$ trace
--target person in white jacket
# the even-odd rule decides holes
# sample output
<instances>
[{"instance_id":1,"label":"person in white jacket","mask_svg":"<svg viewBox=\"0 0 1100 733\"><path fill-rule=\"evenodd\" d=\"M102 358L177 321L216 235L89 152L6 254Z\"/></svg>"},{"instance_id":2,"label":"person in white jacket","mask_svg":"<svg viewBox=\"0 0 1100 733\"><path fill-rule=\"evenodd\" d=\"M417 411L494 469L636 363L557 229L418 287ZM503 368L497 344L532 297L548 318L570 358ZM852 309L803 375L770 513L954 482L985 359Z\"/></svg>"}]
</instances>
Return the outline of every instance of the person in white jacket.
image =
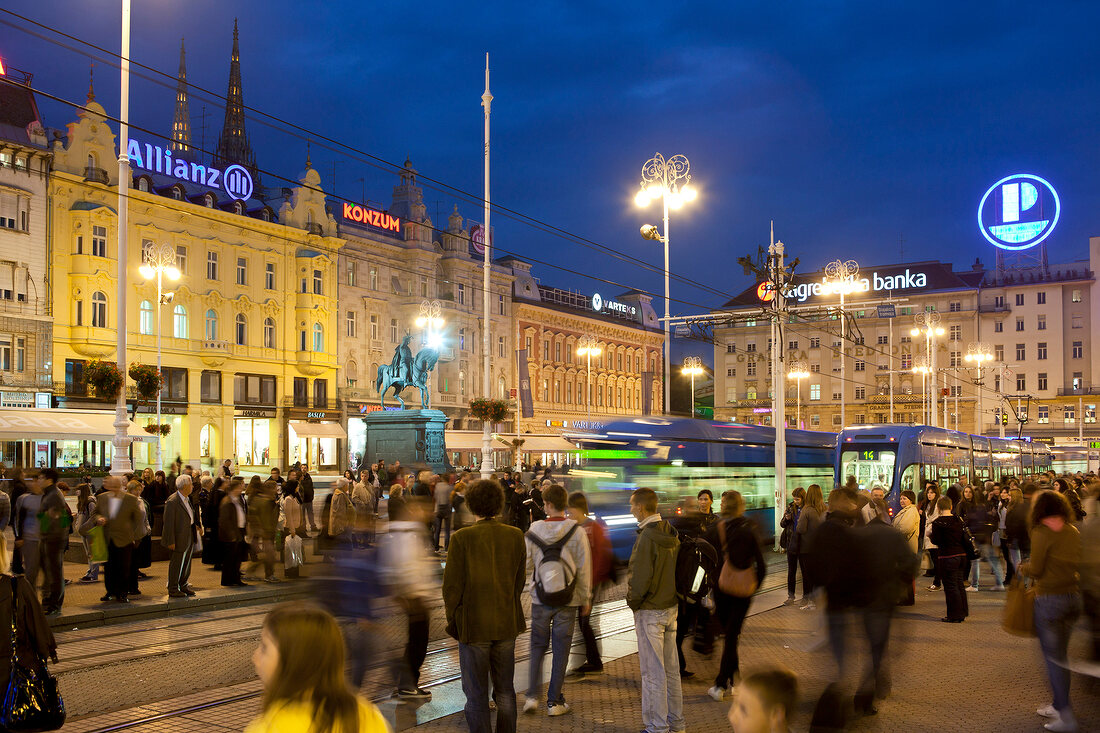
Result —
<instances>
[{"instance_id":1,"label":"person in white jacket","mask_svg":"<svg viewBox=\"0 0 1100 733\"><path fill-rule=\"evenodd\" d=\"M537 709L541 686L543 658L552 641L551 674L547 696L548 716L563 715L571 711L562 692L577 613L588 614L591 610L592 581L588 539L583 527L565 516L569 497L563 487L555 484L543 489L543 499L547 519L532 523L527 533L527 571L531 578L531 593L532 607L529 678L523 713L534 713ZM560 559L553 558L560 546ZM567 592L572 584L572 593Z\"/></svg>"},{"instance_id":2,"label":"person in white jacket","mask_svg":"<svg viewBox=\"0 0 1100 733\"><path fill-rule=\"evenodd\" d=\"M392 505L388 531L380 538L378 563L384 583L397 604L406 611L408 623L408 638L403 657L397 664L397 685L396 696L401 699L426 699L431 697L431 691L419 687L420 669L425 658L429 636L429 620L428 599L439 596L440 590L434 578L438 563L429 549L429 539L426 524L430 509L423 499L411 499L406 502Z\"/></svg>"}]
</instances>

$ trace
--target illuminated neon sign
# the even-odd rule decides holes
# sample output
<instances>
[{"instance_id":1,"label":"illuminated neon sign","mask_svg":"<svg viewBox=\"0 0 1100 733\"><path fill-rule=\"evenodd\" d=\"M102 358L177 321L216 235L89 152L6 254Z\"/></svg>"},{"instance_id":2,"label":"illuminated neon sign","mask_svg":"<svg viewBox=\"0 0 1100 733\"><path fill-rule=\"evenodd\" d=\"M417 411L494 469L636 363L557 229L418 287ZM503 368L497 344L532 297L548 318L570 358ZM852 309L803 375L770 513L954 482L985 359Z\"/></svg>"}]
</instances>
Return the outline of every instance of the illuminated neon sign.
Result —
<instances>
[{"instance_id":1,"label":"illuminated neon sign","mask_svg":"<svg viewBox=\"0 0 1100 733\"><path fill-rule=\"evenodd\" d=\"M846 294L871 292L909 290L924 288L928 286L928 275L924 272L913 272L907 267L902 273L882 275L876 271L872 272L870 278L857 278L839 282L829 281L823 276L820 281L804 282L788 286L784 292L784 297L803 302L814 296L838 294L842 291ZM757 297L762 301L767 302L774 298L774 292L769 283L763 282L756 288Z\"/></svg>"},{"instance_id":2,"label":"illuminated neon sign","mask_svg":"<svg viewBox=\"0 0 1100 733\"><path fill-rule=\"evenodd\" d=\"M592 309L597 312L606 311L632 316L636 315L637 311L636 307L614 301L604 301L601 294L597 293L592 296L591 303Z\"/></svg>"},{"instance_id":3,"label":"illuminated neon sign","mask_svg":"<svg viewBox=\"0 0 1100 733\"><path fill-rule=\"evenodd\" d=\"M360 205L353 205L344 201L342 212L344 219L399 233L401 233L400 218Z\"/></svg>"},{"instance_id":4,"label":"illuminated neon sign","mask_svg":"<svg viewBox=\"0 0 1100 733\"><path fill-rule=\"evenodd\" d=\"M763 302L769 302L775 298L775 289L771 282L765 281L759 284L756 291L757 297Z\"/></svg>"},{"instance_id":5,"label":"illuminated neon sign","mask_svg":"<svg viewBox=\"0 0 1100 733\"><path fill-rule=\"evenodd\" d=\"M237 164L228 165L224 170L179 158L174 158L170 149L130 139L127 153L131 164L135 167L212 188L223 188L233 199L246 200L251 199L254 189L253 177L246 168Z\"/></svg>"},{"instance_id":6,"label":"illuminated neon sign","mask_svg":"<svg viewBox=\"0 0 1100 733\"><path fill-rule=\"evenodd\" d=\"M978 210L978 223L983 236L996 247L1006 250L1016 251L1030 248L1038 244L1048 237L1057 224L1060 214L1060 200L1053 186L1043 178L1029 174L1016 174L1004 178L992 185L982 197Z\"/></svg>"}]
</instances>

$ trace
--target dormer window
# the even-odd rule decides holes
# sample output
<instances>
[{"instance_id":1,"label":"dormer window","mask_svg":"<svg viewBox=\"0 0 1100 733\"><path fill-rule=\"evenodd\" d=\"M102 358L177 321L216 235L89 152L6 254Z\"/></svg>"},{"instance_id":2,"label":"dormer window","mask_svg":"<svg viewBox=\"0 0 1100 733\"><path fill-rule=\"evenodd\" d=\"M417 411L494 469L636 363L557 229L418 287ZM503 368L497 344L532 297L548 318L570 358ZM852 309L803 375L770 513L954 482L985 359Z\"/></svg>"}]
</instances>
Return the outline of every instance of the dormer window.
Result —
<instances>
[{"instance_id":1,"label":"dormer window","mask_svg":"<svg viewBox=\"0 0 1100 733\"><path fill-rule=\"evenodd\" d=\"M271 213L268 209L264 208L261 213L261 219L265 221L271 221Z\"/></svg>"},{"instance_id":2,"label":"dormer window","mask_svg":"<svg viewBox=\"0 0 1100 733\"><path fill-rule=\"evenodd\" d=\"M171 197L176 200L182 200L182 188L176 186L171 189Z\"/></svg>"},{"instance_id":3,"label":"dormer window","mask_svg":"<svg viewBox=\"0 0 1100 733\"><path fill-rule=\"evenodd\" d=\"M149 192L150 188L149 184L149 180L143 177L138 179L138 190L144 192Z\"/></svg>"},{"instance_id":4,"label":"dormer window","mask_svg":"<svg viewBox=\"0 0 1100 733\"><path fill-rule=\"evenodd\" d=\"M243 206L240 201L234 203L234 212L238 215L243 214Z\"/></svg>"},{"instance_id":5,"label":"dormer window","mask_svg":"<svg viewBox=\"0 0 1100 733\"><path fill-rule=\"evenodd\" d=\"M16 170L27 170L27 159L24 157L16 157L15 160L15 164L14 166Z\"/></svg>"},{"instance_id":6,"label":"dormer window","mask_svg":"<svg viewBox=\"0 0 1100 733\"><path fill-rule=\"evenodd\" d=\"M214 196L208 193L204 197L204 205L209 208L213 208L214 204Z\"/></svg>"}]
</instances>

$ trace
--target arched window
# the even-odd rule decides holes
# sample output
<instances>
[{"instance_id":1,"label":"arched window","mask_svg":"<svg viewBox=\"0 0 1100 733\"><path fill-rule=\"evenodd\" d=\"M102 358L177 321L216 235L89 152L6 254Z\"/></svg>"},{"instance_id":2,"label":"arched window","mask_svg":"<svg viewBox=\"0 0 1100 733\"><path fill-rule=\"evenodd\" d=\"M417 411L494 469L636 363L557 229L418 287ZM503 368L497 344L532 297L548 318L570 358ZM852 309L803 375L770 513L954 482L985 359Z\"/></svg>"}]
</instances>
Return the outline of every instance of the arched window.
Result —
<instances>
[{"instance_id":1,"label":"arched window","mask_svg":"<svg viewBox=\"0 0 1100 733\"><path fill-rule=\"evenodd\" d=\"M505 379L502 375L498 381L498 394L500 399L506 399L508 395L507 394L507 388Z\"/></svg>"},{"instance_id":2,"label":"arched window","mask_svg":"<svg viewBox=\"0 0 1100 733\"><path fill-rule=\"evenodd\" d=\"M98 167L98 163L96 155L93 153L89 153L87 157L87 167L90 169L94 169Z\"/></svg>"},{"instance_id":3,"label":"arched window","mask_svg":"<svg viewBox=\"0 0 1100 733\"><path fill-rule=\"evenodd\" d=\"M173 199L178 200L182 200L182 191L180 187L176 186L171 189L171 195Z\"/></svg>"},{"instance_id":4,"label":"arched window","mask_svg":"<svg viewBox=\"0 0 1100 733\"><path fill-rule=\"evenodd\" d=\"M206 310L205 319L205 336L206 340L211 341L217 340L218 336L218 319L216 311L212 309Z\"/></svg>"},{"instance_id":5,"label":"arched window","mask_svg":"<svg viewBox=\"0 0 1100 733\"><path fill-rule=\"evenodd\" d=\"M380 364L371 362L369 373L365 376L368 386L372 394L377 394L376 386L376 382L379 365Z\"/></svg>"},{"instance_id":6,"label":"arched window","mask_svg":"<svg viewBox=\"0 0 1100 733\"><path fill-rule=\"evenodd\" d=\"M237 314L235 318L235 343L238 345L246 345L247 327L247 322L245 316L242 314Z\"/></svg>"},{"instance_id":7,"label":"arched window","mask_svg":"<svg viewBox=\"0 0 1100 733\"><path fill-rule=\"evenodd\" d=\"M324 352L324 334L322 325L318 322L313 325L313 351L318 352Z\"/></svg>"},{"instance_id":8,"label":"arched window","mask_svg":"<svg viewBox=\"0 0 1100 733\"><path fill-rule=\"evenodd\" d=\"M264 347L269 348L276 348L275 320L269 317L264 320L264 333L263 338Z\"/></svg>"},{"instance_id":9,"label":"arched window","mask_svg":"<svg viewBox=\"0 0 1100 733\"><path fill-rule=\"evenodd\" d=\"M239 215L243 213L243 205L239 201L234 203L234 212Z\"/></svg>"},{"instance_id":10,"label":"arched window","mask_svg":"<svg viewBox=\"0 0 1100 733\"><path fill-rule=\"evenodd\" d=\"M270 211L265 208L261 213L261 219L265 221L271 221L271 215Z\"/></svg>"},{"instance_id":11,"label":"arched window","mask_svg":"<svg viewBox=\"0 0 1100 733\"><path fill-rule=\"evenodd\" d=\"M141 177L138 181L138 187L139 191L145 192L149 192L149 182L147 178Z\"/></svg>"},{"instance_id":12,"label":"arched window","mask_svg":"<svg viewBox=\"0 0 1100 733\"><path fill-rule=\"evenodd\" d=\"M358 376L357 369L357 364L353 361L348 361L345 371L347 373L345 374L348 386L354 386L357 381Z\"/></svg>"},{"instance_id":13,"label":"arched window","mask_svg":"<svg viewBox=\"0 0 1100 733\"><path fill-rule=\"evenodd\" d=\"M139 333L142 335L152 335L153 331L153 309L150 301L145 300L140 303L139 310Z\"/></svg>"},{"instance_id":14,"label":"arched window","mask_svg":"<svg viewBox=\"0 0 1100 733\"><path fill-rule=\"evenodd\" d=\"M173 334L176 339L188 339L188 321L186 308L182 305L176 305L173 310Z\"/></svg>"},{"instance_id":15,"label":"arched window","mask_svg":"<svg viewBox=\"0 0 1100 733\"><path fill-rule=\"evenodd\" d=\"M204 205L209 208L213 208L214 204L214 199L213 195L208 193L204 198Z\"/></svg>"},{"instance_id":16,"label":"arched window","mask_svg":"<svg viewBox=\"0 0 1100 733\"><path fill-rule=\"evenodd\" d=\"M107 328L107 297L103 292L97 291L92 296L92 327Z\"/></svg>"}]
</instances>

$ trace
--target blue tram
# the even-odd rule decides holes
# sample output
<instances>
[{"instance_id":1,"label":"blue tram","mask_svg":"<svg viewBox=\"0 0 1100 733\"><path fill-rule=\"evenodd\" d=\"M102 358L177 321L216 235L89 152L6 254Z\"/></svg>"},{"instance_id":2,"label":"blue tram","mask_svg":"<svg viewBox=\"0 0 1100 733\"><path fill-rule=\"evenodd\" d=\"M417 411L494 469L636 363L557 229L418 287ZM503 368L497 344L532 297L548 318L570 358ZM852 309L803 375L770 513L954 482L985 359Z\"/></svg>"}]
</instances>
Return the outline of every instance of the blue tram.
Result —
<instances>
[{"instance_id":1,"label":"blue tram","mask_svg":"<svg viewBox=\"0 0 1100 733\"><path fill-rule=\"evenodd\" d=\"M1051 469L1051 451L1046 445L1022 440L979 436L923 425L868 425L846 428L839 434L836 446L836 483L842 484L851 476L855 476L861 488L868 489L881 486L886 493L888 506L897 510L902 489L918 494L925 481L937 481L942 489L967 477L974 481L997 480L1011 476L1022 476Z\"/></svg>"},{"instance_id":2,"label":"blue tram","mask_svg":"<svg viewBox=\"0 0 1100 733\"><path fill-rule=\"evenodd\" d=\"M714 512L719 510L720 495L733 488L745 496L747 515L756 522L765 537L770 538L774 527L775 493L774 428L689 419L642 417L606 425L600 433L566 436L578 444L586 463L568 474L569 490L584 490L592 512L607 524L617 558L627 560L635 538L636 523L629 509L629 495L637 487L650 487L658 493L663 516L670 517L681 511L685 498L694 498L701 489L710 489L715 499ZM818 482L827 492L833 482L836 434L787 429L787 490Z\"/></svg>"}]
</instances>

